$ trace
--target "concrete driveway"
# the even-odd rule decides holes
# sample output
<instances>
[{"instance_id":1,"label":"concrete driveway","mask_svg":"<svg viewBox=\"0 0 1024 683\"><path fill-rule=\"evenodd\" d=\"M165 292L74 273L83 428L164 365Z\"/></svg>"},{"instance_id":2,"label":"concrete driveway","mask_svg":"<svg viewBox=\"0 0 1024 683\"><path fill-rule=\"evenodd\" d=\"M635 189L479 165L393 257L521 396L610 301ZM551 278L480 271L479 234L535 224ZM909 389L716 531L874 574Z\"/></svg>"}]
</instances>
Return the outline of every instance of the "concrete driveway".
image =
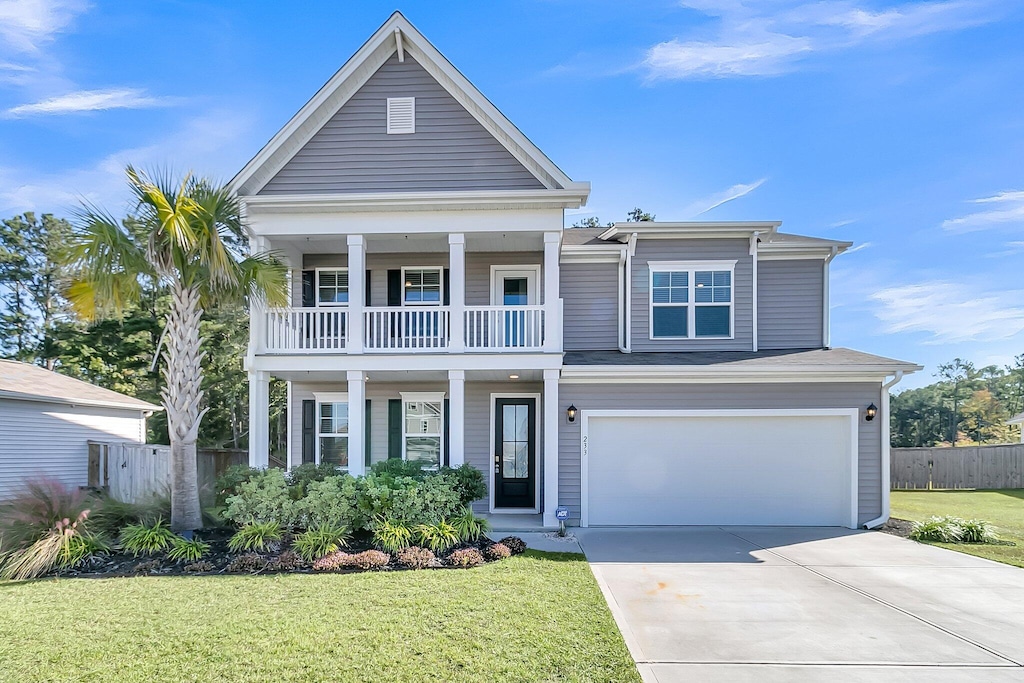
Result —
<instances>
[{"instance_id":1,"label":"concrete driveway","mask_svg":"<svg viewBox=\"0 0 1024 683\"><path fill-rule=\"evenodd\" d=\"M679 527L651 529L580 529L576 533L645 681L671 682L678 681L1024 681L1024 570L878 533L836 529L747 527Z\"/></svg>"}]
</instances>

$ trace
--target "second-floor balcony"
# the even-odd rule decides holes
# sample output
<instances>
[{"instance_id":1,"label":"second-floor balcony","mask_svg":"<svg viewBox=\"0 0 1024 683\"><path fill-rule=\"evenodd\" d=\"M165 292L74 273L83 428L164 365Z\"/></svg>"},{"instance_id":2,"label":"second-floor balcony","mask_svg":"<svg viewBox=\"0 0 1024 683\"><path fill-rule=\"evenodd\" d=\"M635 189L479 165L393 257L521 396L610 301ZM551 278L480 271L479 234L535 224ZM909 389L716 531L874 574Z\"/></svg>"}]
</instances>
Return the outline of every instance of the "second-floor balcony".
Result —
<instances>
[{"instance_id":1,"label":"second-floor balcony","mask_svg":"<svg viewBox=\"0 0 1024 683\"><path fill-rule=\"evenodd\" d=\"M456 313L451 306L427 307L363 307L358 313L342 306L270 309L255 316L257 353L278 354L400 353L419 352L537 352L561 350L554 330L558 320L550 320L544 305L528 306L469 306ZM353 339L352 315L362 315L361 335ZM554 318L560 319L560 306Z\"/></svg>"}]
</instances>

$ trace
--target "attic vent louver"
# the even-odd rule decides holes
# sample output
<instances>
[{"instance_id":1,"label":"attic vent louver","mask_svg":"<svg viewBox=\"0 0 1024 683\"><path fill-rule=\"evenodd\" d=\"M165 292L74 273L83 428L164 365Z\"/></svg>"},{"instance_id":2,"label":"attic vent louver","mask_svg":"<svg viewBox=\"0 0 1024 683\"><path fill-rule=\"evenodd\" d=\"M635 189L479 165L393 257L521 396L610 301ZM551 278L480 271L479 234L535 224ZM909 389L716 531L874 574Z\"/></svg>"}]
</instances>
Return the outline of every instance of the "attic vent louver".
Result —
<instances>
[{"instance_id":1,"label":"attic vent louver","mask_svg":"<svg viewBox=\"0 0 1024 683\"><path fill-rule=\"evenodd\" d=\"M407 134L415 132L415 97L403 97L401 98L387 98L387 134Z\"/></svg>"}]
</instances>

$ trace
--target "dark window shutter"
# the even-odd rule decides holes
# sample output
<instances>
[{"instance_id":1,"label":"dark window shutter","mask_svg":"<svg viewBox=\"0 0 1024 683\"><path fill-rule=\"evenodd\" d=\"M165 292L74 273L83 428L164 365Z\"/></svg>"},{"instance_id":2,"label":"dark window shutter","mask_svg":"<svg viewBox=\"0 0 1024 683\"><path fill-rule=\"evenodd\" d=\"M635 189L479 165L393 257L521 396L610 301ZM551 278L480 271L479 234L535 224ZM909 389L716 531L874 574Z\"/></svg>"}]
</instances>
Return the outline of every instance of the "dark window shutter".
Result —
<instances>
[{"instance_id":1,"label":"dark window shutter","mask_svg":"<svg viewBox=\"0 0 1024 683\"><path fill-rule=\"evenodd\" d=\"M401 399L388 399L388 458L402 458L402 403Z\"/></svg>"},{"instance_id":2,"label":"dark window shutter","mask_svg":"<svg viewBox=\"0 0 1024 683\"><path fill-rule=\"evenodd\" d=\"M442 275L443 291L442 298L443 296L443 305L447 306L450 305L450 273L449 269L445 268Z\"/></svg>"},{"instance_id":3,"label":"dark window shutter","mask_svg":"<svg viewBox=\"0 0 1024 683\"><path fill-rule=\"evenodd\" d=\"M365 399L365 425L364 429L365 457L365 464L368 468L371 463L371 399Z\"/></svg>"},{"instance_id":4,"label":"dark window shutter","mask_svg":"<svg viewBox=\"0 0 1024 683\"><path fill-rule=\"evenodd\" d=\"M450 430L449 407L450 403L449 399L444 399L443 404L443 461L441 465L448 466L450 462L450 449L449 444Z\"/></svg>"},{"instance_id":5,"label":"dark window shutter","mask_svg":"<svg viewBox=\"0 0 1024 683\"><path fill-rule=\"evenodd\" d=\"M311 270L304 270L302 273L302 307L313 307L316 305L315 278L315 271Z\"/></svg>"},{"instance_id":6,"label":"dark window shutter","mask_svg":"<svg viewBox=\"0 0 1024 683\"><path fill-rule=\"evenodd\" d=\"M302 400L302 463L311 463L315 462L315 400Z\"/></svg>"},{"instance_id":7,"label":"dark window shutter","mask_svg":"<svg viewBox=\"0 0 1024 683\"><path fill-rule=\"evenodd\" d=\"M387 306L401 306L402 302L402 286L401 269L387 270Z\"/></svg>"},{"instance_id":8,"label":"dark window shutter","mask_svg":"<svg viewBox=\"0 0 1024 683\"><path fill-rule=\"evenodd\" d=\"M371 285L372 279L370 270L365 270L365 303L364 305L368 307L371 306Z\"/></svg>"}]
</instances>

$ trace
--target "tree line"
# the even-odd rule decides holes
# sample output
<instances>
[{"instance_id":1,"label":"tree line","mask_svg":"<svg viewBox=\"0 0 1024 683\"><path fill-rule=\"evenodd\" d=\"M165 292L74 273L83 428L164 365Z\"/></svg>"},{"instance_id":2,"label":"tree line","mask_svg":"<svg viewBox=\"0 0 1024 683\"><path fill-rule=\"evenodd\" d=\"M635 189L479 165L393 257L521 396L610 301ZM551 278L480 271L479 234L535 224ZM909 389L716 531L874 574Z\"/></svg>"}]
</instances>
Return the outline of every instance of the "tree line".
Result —
<instances>
[{"instance_id":1,"label":"tree line","mask_svg":"<svg viewBox=\"0 0 1024 683\"><path fill-rule=\"evenodd\" d=\"M1024 353L1015 357L1013 365L991 365L979 368L969 361L958 358L939 366L935 382L925 387L905 390L892 396L890 405L891 421L891 446L896 447L918 447L1009 443L1019 440L1019 427L1007 425L1006 420L1024 410Z\"/></svg>"}]
</instances>

